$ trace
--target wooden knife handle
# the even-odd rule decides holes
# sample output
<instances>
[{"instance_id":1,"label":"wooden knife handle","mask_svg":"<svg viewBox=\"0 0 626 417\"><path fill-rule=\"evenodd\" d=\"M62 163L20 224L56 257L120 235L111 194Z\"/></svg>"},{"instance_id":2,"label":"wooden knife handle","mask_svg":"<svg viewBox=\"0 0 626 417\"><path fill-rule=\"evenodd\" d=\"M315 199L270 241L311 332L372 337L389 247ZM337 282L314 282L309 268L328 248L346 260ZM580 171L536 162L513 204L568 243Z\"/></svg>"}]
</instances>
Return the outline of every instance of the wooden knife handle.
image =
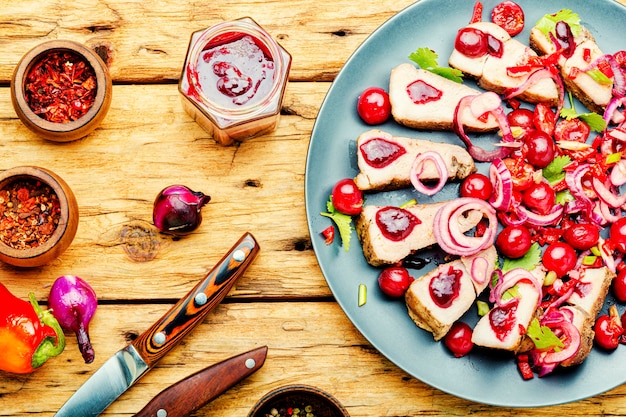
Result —
<instances>
[{"instance_id":1,"label":"wooden knife handle","mask_svg":"<svg viewBox=\"0 0 626 417\"><path fill-rule=\"evenodd\" d=\"M165 389L151 400L135 417L152 417L163 415L170 417L182 417L192 413L216 398L231 387L263 366L268 350L267 346L263 346L225 360L193 374Z\"/></svg>"},{"instance_id":2,"label":"wooden knife handle","mask_svg":"<svg viewBox=\"0 0 626 417\"><path fill-rule=\"evenodd\" d=\"M180 342L180 340L201 322L209 312L221 302L232 288L235 282L244 272L259 252L260 248L254 237L249 233L245 233L240 239L230 250L196 286L167 312L163 317L131 343L148 366L150 368Z\"/></svg>"}]
</instances>

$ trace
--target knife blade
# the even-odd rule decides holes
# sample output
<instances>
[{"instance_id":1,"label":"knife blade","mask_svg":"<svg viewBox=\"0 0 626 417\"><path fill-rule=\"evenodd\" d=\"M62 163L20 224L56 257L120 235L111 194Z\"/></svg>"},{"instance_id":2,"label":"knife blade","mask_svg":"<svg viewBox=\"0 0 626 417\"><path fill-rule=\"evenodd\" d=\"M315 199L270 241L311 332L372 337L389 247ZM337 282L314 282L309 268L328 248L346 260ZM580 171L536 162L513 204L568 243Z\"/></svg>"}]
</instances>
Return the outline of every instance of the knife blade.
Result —
<instances>
[{"instance_id":1,"label":"knife blade","mask_svg":"<svg viewBox=\"0 0 626 417\"><path fill-rule=\"evenodd\" d=\"M260 247L252 234L246 232L227 253L194 288L147 330L136 338L131 344L117 352L98 369L67 401L55 415L55 417L98 416L116 399L135 383L165 355L170 351L194 328L203 321L207 314L223 300L237 280L244 272L258 254Z\"/></svg>"},{"instance_id":2,"label":"knife blade","mask_svg":"<svg viewBox=\"0 0 626 417\"><path fill-rule=\"evenodd\" d=\"M156 417L160 416L175 417L184 417L201 408L233 386L262 367L265 361L268 349L266 345L229 358L191 375L160 392L138 413L134 417Z\"/></svg>"}]
</instances>

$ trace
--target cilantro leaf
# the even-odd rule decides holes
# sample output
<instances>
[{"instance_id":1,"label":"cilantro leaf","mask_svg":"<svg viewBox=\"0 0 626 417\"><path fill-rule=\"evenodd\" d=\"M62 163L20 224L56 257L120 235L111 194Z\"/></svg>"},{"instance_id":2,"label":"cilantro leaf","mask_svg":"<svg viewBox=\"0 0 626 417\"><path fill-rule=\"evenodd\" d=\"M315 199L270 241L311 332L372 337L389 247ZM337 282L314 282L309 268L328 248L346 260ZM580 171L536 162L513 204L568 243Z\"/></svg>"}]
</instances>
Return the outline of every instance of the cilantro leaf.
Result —
<instances>
[{"instance_id":1,"label":"cilantro leaf","mask_svg":"<svg viewBox=\"0 0 626 417\"><path fill-rule=\"evenodd\" d=\"M523 256L519 258L515 259L505 258L503 263L502 272L505 273L513 269L518 268L522 268L531 271L535 269L541 260L541 251L538 243L536 242L531 245L531 246L528 252Z\"/></svg>"},{"instance_id":2,"label":"cilantro leaf","mask_svg":"<svg viewBox=\"0 0 626 417\"><path fill-rule=\"evenodd\" d=\"M527 330L527 336L529 336L534 343L536 348L540 350L549 350L560 351L564 347L563 343L552 331L548 326L541 326L538 319L534 318L531 322Z\"/></svg>"},{"instance_id":3,"label":"cilantro leaf","mask_svg":"<svg viewBox=\"0 0 626 417\"><path fill-rule=\"evenodd\" d=\"M320 214L333 220L337 227L341 238L343 247L346 252L350 251L349 250L351 238L351 233L354 228L352 224L352 217L348 215L338 212L334 207L332 203L332 195L327 203L327 212L321 212Z\"/></svg>"},{"instance_id":4,"label":"cilantro leaf","mask_svg":"<svg viewBox=\"0 0 626 417\"><path fill-rule=\"evenodd\" d=\"M557 184L565 178L565 174L564 167L571 163L571 158L566 155L556 156L542 171L542 176L552 185Z\"/></svg>"},{"instance_id":5,"label":"cilantro leaf","mask_svg":"<svg viewBox=\"0 0 626 417\"><path fill-rule=\"evenodd\" d=\"M443 77L461 84L462 82L463 73L459 70L447 67L440 67L437 60L438 56L435 52L426 47L422 47L413 52L409 55L409 59L415 63L421 68L432 72Z\"/></svg>"},{"instance_id":6,"label":"cilantro leaf","mask_svg":"<svg viewBox=\"0 0 626 417\"><path fill-rule=\"evenodd\" d=\"M573 99L571 92L569 94L570 108L562 108L560 112L560 116L568 120L578 118L586 123L593 131L601 132L605 130L607 125L606 122L602 116L596 113L586 113L578 114L575 109Z\"/></svg>"},{"instance_id":7,"label":"cilantro leaf","mask_svg":"<svg viewBox=\"0 0 626 417\"><path fill-rule=\"evenodd\" d=\"M579 114L578 117L579 118L588 124L591 129L598 132L601 132L605 130L607 126L606 122L602 116L596 113L585 113L583 114Z\"/></svg>"},{"instance_id":8,"label":"cilantro leaf","mask_svg":"<svg viewBox=\"0 0 626 417\"><path fill-rule=\"evenodd\" d=\"M570 189L566 189L556 193L555 203L564 205L568 202L573 201L576 199L574 197L569 190Z\"/></svg>"},{"instance_id":9,"label":"cilantro leaf","mask_svg":"<svg viewBox=\"0 0 626 417\"><path fill-rule=\"evenodd\" d=\"M562 9L556 13L544 15L535 25L547 38L550 32L554 33L557 21L565 21L570 27L575 38L578 35L580 31L580 18L574 11L567 9Z\"/></svg>"}]
</instances>

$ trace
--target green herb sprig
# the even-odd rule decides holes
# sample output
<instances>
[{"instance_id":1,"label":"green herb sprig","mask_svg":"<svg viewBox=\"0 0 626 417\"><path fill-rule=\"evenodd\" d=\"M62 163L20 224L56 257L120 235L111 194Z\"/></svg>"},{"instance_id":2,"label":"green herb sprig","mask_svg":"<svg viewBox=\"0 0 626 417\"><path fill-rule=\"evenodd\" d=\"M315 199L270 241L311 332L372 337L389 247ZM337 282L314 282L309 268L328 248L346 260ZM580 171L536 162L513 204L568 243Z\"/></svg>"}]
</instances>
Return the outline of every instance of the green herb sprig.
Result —
<instances>
[{"instance_id":1,"label":"green herb sprig","mask_svg":"<svg viewBox=\"0 0 626 417\"><path fill-rule=\"evenodd\" d=\"M418 65L421 69L427 70L443 77L459 83L463 83L463 73L459 70L448 67L441 67L438 63L438 56L435 52L428 48L422 47L413 52L409 55L409 59Z\"/></svg>"},{"instance_id":2,"label":"green herb sprig","mask_svg":"<svg viewBox=\"0 0 626 417\"><path fill-rule=\"evenodd\" d=\"M320 214L333 220L339 231L340 236L342 241L342 246L347 253L349 250L351 238L351 233L354 228L352 222L352 217L348 215L338 212L334 207L332 203L332 195L327 203L327 212L321 212Z\"/></svg>"}]
</instances>

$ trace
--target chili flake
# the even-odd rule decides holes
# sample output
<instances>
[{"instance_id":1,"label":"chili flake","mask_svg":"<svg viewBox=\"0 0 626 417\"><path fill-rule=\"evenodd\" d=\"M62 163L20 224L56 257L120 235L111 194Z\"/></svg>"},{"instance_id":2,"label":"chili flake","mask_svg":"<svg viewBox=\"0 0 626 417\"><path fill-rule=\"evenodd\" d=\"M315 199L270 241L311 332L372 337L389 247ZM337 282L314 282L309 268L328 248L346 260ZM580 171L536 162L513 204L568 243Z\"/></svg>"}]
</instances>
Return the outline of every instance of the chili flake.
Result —
<instances>
[{"instance_id":1,"label":"chili flake","mask_svg":"<svg viewBox=\"0 0 626 417\"><path fill-rule=\"evenodd\" d=\"M95 100L97 85L95 71L84 58L73 52L65 50L49 52L33 65L27 74L24 88L26 99L32 111L45 120L57 123L65 123L79 119L90 109Z\"/></svg>"},{"instance_id":2,"label":"chili flake","mask_svg":"<svg viewBox=\"0 0 626 417\"><path fill-rule=\"evenodd\" d=\"M60 205L58 197L51 187L38 181L30 180L20 180L12 183L0 191L0 241L14 249L27 249L36 247L46 242L51 236L57 227L60 216Z\"/></svg>"}]
</instances>

